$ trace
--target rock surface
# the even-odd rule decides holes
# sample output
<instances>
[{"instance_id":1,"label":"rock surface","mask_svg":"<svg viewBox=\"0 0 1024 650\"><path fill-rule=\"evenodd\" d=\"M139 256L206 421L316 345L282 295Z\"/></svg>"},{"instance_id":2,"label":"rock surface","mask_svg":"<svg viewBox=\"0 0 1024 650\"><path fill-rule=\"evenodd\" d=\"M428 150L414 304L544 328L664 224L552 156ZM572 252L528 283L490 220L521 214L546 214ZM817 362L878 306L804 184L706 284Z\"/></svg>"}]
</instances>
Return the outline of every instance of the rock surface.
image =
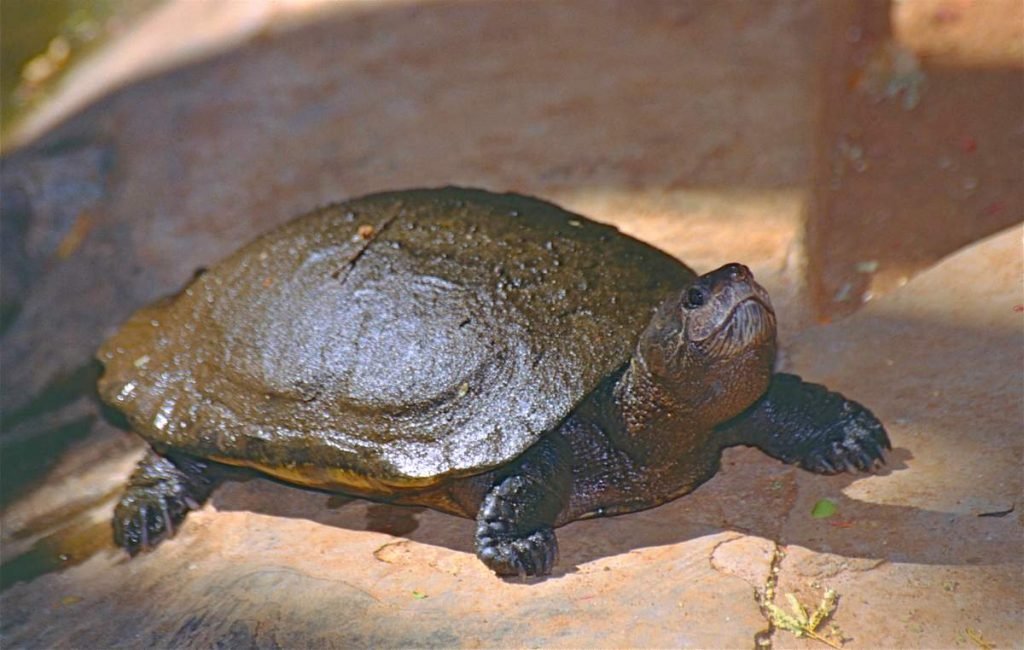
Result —
<instances>
[{"instance_id":1,"label":"rock surface","mask_svg":"<svg viewBox=\"0 0 1024 650\"><path fill-rule=\"evenodd\" d=\"M781 565L780 590L806 595L803 602L815 602L820 583L834 587L843 597L837 622L858 647L969 647L968 627L999 647L1018 647L1024 637L1024 622L1021 618L1024 539L1020 509L1024 498L1022 427L1024 416L1024 309L1022 242L1024 231L1019 225L957 253L892 294L871 303L846 321L804 332L791 348L790 364L806 376L864 400L886 424L895 447L885 476L855 481L797 475L800 495L786 517L780 540L790 553ZM819 498L834 498L839 505L837 514L823 521L807 516Z\"/></svg>"},{"instance_id":2,"label":"rock surface","mask_svg":"<svg viewBox=\"0 0 1024 650\"><path fill-rule=\"evenodd\" d=\"M972 647L972 636L1010 648L1024 639L1021 556L1022 258L1019 226L956 255L843 321L812 329L806 286L856 221L831 219L829 238L807 237L820 215L816 186L830 178L817 111L827 106L822 40L856 27L843 3L594 3L588 0L515 8L514 3L341 4L312 24L278 28L245 14L247 41L235 49L121 89L3 160L2 434L1 638L5 647L267 647L574 646L749 647L760 631L778 647L812 646L768 625L753 595L778 568L780 606L790 591L812 605L829 585L841 594L834 620L854 647ZM874 477L817 477L783 466L748 448L728 451L721 474L686 498L643 513L571 524L560 531L562 559L555 577L526 583L496 579L472 555L472 522L418 509L398 508L295 489L261 479L225 485L167 544L130 562L110 544L110 509L142 447L101 417L89 396L96 371L88 359L103 337L135 308L180 286L192 273L263 230L320 203L382 189L452 183L535 194L620 227L703 270L736 259L751 265L780 308L786 367L865 402L888 424L895 447L888 471ZM909 241L943 228L919 214L900 225ZM837 213L872 212L868 185ZM822 497L836 501L838 514L818 520L808 514ZM943 209L969 222L952 196ZM843 259L864 260L862 252L843 248ZM1004 170L997 155L979 168Z\"/></svg>"},{"instance_id":3,"label":"rock surface","mask_svg":"<svg viewBox=\"0 0 1024 650\"><path fill-rule=\"evenodd\" d=\"M871 404L890 428L895 448L887 472L875 477L817 477L776 463L749 449L730 450L721 473L689 497L643 513L571 524L562 529L562 561L554 577L541 581L499 580L471 554L472 522L420 509L392 507L294 489L263 480L226 484L171 542L132 561L107 546L76 566L10 587L3 595L5 638L13 647L207 646L221 643L258 646L583 646L746 647L765 624L752 594L764 585L777 539L783 552L778 590L815 604L826 586L838 590L841 604L834 618L851 647L953 647L967 644L968 629L1000 647L1013 647L1024 633L1020 618L1021 498L1021 320L1022 228L1015 228L958 254L845 322L806 332L795 341L789 365L811 379L822 380ZM110 500L134 458L125 454L69 476L61 476L8 512L4 528L31 532L5 543L23 549L50 541L54 552L76 553L74 543L63 547L54 522L25 521L50 491L73 492L104 507L90 509L104 533ZM839 512L827 519L813 519L809 511L821 497L836 501ZM806 643L775 631L775 647L801 647ZM65 531L63 540L88 537L89 531Z\"/></svg>"}]
</instances>

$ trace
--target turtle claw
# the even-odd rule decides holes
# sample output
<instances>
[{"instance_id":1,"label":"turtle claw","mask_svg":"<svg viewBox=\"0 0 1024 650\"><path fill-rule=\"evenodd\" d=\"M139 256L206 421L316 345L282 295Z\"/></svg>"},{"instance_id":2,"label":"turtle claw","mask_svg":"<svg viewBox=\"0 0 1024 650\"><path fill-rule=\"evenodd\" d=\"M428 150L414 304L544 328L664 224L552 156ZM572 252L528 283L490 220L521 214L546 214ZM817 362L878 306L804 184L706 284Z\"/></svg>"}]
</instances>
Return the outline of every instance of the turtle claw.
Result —
<instances>
[{"instance_id":1,"label":"turtle claw","mask_svg":"<svg viewBox=\"0 0 1024 650\"><path fill-rule=\"evenodd\" d=\"M524 493L529 492L530 482L521 476L513 476L506 479L490 491L478 511L476 535L476 551L479 558L498 575L540 576L549 575L558 558L557 539L551 526L541 526L525 533L521 529L523 512L525 508Z\"/></svg>"},{"instance_id":2,"label":"turtle claw","mask_svg":"<svg viewBox=\"0 0 1024 650\"><path fill-rule=\"evenodd\" d=\"M166 538L172 537L189 511L198 508L212 490L213 482L203 474L205 464L182 462L177 464L169 459L150 451L139 464L129 481L126 491L115 508L113 520L114 542L133 556L157 545Z\"/></svg>"},{"instance_id":3,"label":"turtle claw","mask_svg":"<svg viewBox=\"0 0 1024 650\"><path fill-rule=\"evenodd\" d=\"M505 576L516 575L521 577L549 575L558 558L558 546L554 531L549 526L522 537L510 537L502 538L477 535L477 555L485 564L499 575Z\"/></svg>"},{"instance_id":4,"label":"turtle claw","mask_svg":"<svg viewBox=\"0 0 1024 650\"><path fill-rule=\"evenodd\" d=\"M126 550L132 556L155 546L165 539L174 536L176 524L180 524L189 510L187 503L182 499L177 499L174 493L174 487L164 484L147 488L129 488L116 507L113 522L115 543Z\"/></svg>"},{"instance_id":5,"label":"turtle claw","mask_svg":"<svg viewBox=\"0 0 1024 650\"><path fill-rule=\"evenodd\" d=\"M868 411L854 402L847 402L848 416L837 423L824 440L820 440L812 451L799 462L800 466L810 471L822 474L836 474L844 472L868 472L885 463L884 451L891 449L891 444L882 424Z\"/></svg>"}]
</instances>

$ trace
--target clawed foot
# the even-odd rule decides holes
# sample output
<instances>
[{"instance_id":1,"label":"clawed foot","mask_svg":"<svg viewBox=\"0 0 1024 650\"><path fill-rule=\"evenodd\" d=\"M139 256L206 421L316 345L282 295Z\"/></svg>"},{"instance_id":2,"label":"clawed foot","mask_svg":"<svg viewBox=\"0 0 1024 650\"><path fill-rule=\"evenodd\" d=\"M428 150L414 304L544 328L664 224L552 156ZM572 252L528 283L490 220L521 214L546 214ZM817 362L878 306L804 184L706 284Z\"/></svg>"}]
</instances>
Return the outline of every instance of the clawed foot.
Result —
<instances>
[{"instance_id":1,"label":"clawed foot","mask_svg":"<svg viewBox=\"0 0 1024 650\"><path fill-rule=\"evenodd\" d=\"M806 382L796 375L777 373L765 395L742 415L722 425L717 430L725 445L744 444L755 446L775 458L818 474L835 474L846 471L869 471L884 463L884 451L892 448L888 436L881 422L864 406L820 385Z\"/></svg>"},{"instance_id":2,"label":"clawed foot","mask_svg":"<svg viewBox=\"0 0 1024 650\"><path fill-rule=\"evenodd\" d=\"M499 575L539 576L548 575L558 558L557 540L553 530L549 528L543 528L523 537L496 538L477 536L477 555L485 564Z\"/></svg>"},{"instance_id":3,"label":"clawed foot","mask_svg":"<svg viewBox=\"0 0 1024 650\"><path fill-rule=\"evenodd\" d=\"M113 523L115 543L133 555L155 546L161 541L172 536L190 510L197 509L208 496L212 488L212 482L202 475L203 465L182 463L184 470L169 459L150 452L138 466L129 480L128 487L115 509Z\"/></svg>"},{"instance_id":4,"label":"clawed foot","mask_svg":"<svg viewBox=\"0 0 1024 650\"><path fill-rule=\"evenodd\" d=\"M557 539L551 526L542 526L526 534L517 531L517 522L521 520L521 501L517 498L526 487L526 479L516 476L507 479L490 492L484 500L477 517L476 544L476 554L485 564L499 575L539 576L548 575L558 558Z\"/></svg>"},{"instance_id":5,"label":"clawed foot","mask_svg":"<svg viewBox=\"0 0 1024 650\"><path fill-rule=\"evenodd\" d=\"M884 451L891 449L891 444L883 426L867 409L852 401L847 401L843 406L843 417L836 421L827 437L798 462L800 466L812 472L823 474L837 474L845 471L854 472L858 471L867 472L884 463Z\"/></svg>"}]
</instances>

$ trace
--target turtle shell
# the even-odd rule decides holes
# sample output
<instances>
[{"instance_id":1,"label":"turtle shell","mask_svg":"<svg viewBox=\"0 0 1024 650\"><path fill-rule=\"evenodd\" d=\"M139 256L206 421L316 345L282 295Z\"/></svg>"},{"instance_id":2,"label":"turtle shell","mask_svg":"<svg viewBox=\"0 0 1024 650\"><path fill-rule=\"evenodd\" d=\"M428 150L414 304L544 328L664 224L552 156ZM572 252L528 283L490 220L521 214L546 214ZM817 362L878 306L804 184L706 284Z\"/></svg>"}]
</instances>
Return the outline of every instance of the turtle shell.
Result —
<instances>
[{"instance_id":1,"label":"turtle shell","mask_svg":"<svg viewBox=\"0 0 1024 650\"><path fill-rule=\"evenodd\" d=\"M512 460L568 415L599 382L627 361L656 306L695 275L677 260L617 231L534 198L467 189L446 188L382 193L319 209L269 232L195 278L182 292L139 310L97 352L106 369L99 384L102 399L126 414L136 431L155 446L261 470L300 484L378 492L433 484L446 478L482 472Z\"/></svg>"}]
</instances>

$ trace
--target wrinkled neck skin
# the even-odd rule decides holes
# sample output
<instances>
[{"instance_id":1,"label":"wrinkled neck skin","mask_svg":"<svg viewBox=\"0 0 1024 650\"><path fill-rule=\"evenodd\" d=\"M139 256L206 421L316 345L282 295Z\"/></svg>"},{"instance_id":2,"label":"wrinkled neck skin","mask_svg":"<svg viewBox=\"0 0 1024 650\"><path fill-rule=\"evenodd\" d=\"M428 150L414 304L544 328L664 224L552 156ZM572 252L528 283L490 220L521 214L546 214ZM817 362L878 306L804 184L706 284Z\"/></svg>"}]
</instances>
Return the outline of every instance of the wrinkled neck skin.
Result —
<instances>
[{"instance_id":1,"label":"wrinkled neck skin","mask_svg":"<svg viewBox=\"0 0 1024 650\"><path fill-rule=\"evenodd\" d=\"M714 426L739 414L757 400L768 388L775 354L774 343L718 359L691 359L690 365L667 372L657 372L658 362L649 358L650 350L639 344L632 360L612 389L612 399L615 421L606 425L610 436L633 457L650 467L674 465L679 459L692 459L695 455L719 452L720 446L708 442Z\"/></svg>"}]
</instances>

